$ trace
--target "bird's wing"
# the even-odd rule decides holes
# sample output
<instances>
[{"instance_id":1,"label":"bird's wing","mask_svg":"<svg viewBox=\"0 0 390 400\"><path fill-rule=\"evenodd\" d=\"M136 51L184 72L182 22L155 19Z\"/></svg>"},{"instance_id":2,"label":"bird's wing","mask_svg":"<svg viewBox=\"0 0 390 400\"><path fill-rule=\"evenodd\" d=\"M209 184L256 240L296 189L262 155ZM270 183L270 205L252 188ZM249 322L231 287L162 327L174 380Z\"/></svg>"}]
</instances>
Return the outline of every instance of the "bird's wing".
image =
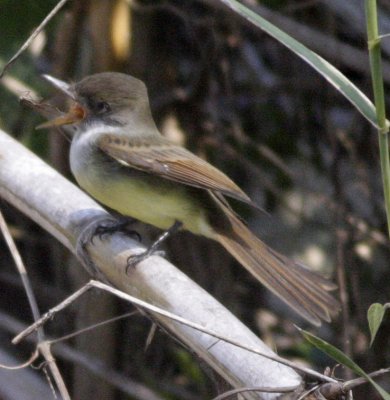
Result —
<instances>
[{"instance_id":1,"label":"bird's wing","mask_svg":"<svg viewBox=\"0 0 390 400\"><path fill-rule=\"evenodd\" d=\"M187 185L200 188L219 192L225 195L239 200L258 208L246 194L229 178L223 173L208 163L182 147L172 144L162 137L154 140L152 144L142 139L130 139L111 134L106 134L98 140L97 145L102 151L123 165L129 167L141 170L174 181Z\"/></svg>"}]
</instances>

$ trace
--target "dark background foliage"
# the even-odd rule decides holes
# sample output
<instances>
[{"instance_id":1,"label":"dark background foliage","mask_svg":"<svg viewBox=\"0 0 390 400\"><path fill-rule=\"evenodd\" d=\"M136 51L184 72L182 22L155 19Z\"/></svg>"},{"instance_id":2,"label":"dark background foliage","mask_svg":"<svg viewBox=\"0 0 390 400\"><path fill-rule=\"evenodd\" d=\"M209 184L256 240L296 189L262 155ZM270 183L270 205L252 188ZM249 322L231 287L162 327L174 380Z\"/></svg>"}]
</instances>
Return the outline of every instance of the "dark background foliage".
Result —
<instances>
[{"instance_id":1,"label":"dark background foliage","mask_svg":"<svg viewBox=\"0 0 390 400\"><path fill-rule=\"evenodd\" d=\"M112 70L130 73L145 81L148 87L153 114L162 132L220 168L240 184L270 216L237 206L252 228L268 243L282 252L330 275L338 282L344 308L339 318L315 332L346 352L368 372L389 365L389 321L382 326L372 349L368 349L369 337L365 313L372 302L387 302L390 290L389 247L386 231L376 135L365 120L322 77L277 42L224 8L217 0L145 1L97 0L68 3L34 44L14 65L0 85L0 127L16 137L70 178L67 162L67 140L57 132L35 132L34 128L41 120L36 114L19 106L17 97L25 91L8 82L13 77L44 96L54 95L39 74L48 73L71 82L91 73ZM307 345L291 324L306 325L265 291L216 244L181 232L167 243L168 257L231 310L283 356L305 360L320 369L333 365L331 361ZM190 352L163 332L158 331L148 350L143 350L151 323L139 316L95 330L70 342L79 354L88 354L104 363L106 369L119 371L137 389L137 384L147 386L166 399L210 399L224 384ZM367 94L371 95L362 0L264 1L247 1L264 16L334 64ZM45 232L5 202L0 202L27 266L42 309L47 310L88 279L71 256ZM1 0L0 5L0 64L4 64L56 3L52 0L19 1ZM28 305L4 243L0 241L0 338L4 352L27 356L32 348L26 345L14 350L9 343L13 329L8 317L26 323L31 321ZM50 334L59 335L127 311L129 307L99 293L95 293L50 325ZM145 398L135 395L130 397L76 361L60 355L61 365L75 399ZM382 33L389 33L390 8L385 0L380 5ZM390 44L385 41L383 51L386 88L390 82L389 64ZM354 393L356 399L375 398L367 386ZM155 229L140 227L145 240L159 234ZM334 373L341 378L350 378L349 372L339 368Z\"/></svg>"}]
</instances>

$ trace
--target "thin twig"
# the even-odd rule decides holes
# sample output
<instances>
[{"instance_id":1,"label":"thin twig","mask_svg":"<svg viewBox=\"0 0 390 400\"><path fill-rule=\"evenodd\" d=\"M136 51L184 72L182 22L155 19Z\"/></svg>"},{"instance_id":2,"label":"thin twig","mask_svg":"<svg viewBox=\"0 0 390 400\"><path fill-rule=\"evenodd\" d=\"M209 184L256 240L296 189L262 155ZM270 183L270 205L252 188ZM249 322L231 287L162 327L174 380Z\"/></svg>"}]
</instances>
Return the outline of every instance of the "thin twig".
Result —
<instances>
[{"instance_id":1,"label":"thin twig","mask_svg":"<svg viewBox=\"0 0 390 400\"><path fill-rule=\"evenodd\" d=\"M46 313L38 320L23 331L12 340L12 344L17 344L25 337L29 335L39 327L43 325L46 321L52 318L55 314L68 306L75 300L79 297L86 292L91 289L91 283L89 282L66 299L58 305L50 310Z\"/></svg>"},{"instance_id":2,"label":"thin twig","mask_svg":"<svg viewBox=\"0 0 390 400\"><path fill-rule=\"evenodd\" d=\"M227 391L220 395L212 399L213 400L225 400L229 398L231 396L247 392L254 392L275 393L287 393L292 392L296 390L296 386L292 387L279 387L281 388L273 387L263 387L243 388L235 389Z\"/></svg>"},{"instance_id":3,"label":"thin twig","mask_svg":"<svg viewBox=\"0 0 390 400\"><path fill-rule=\"evenodd\" d=\"M40 317L40 313L38 307L32 288L31 284L28 278L27 272L19 252L10 232L7 225L2 213L0 212L0 229L4 237L6 243L10 251L14 261L17 269L19 273L32 311L33 317L36 322ZM40 340L44 340L43 330L38 330L38 336Z\"/></svg>"},{"instance_id":4,"label":"thin twig","mask_svg":"<svg viewBox=\"0 0 390 400\"><path fill-rule=\"evenodd\" d=\"M363 384L369 383L365 377L361 377L344 382L326 383L319 386L318 391L326 398L337 398L341 395L346 393L350 391L354 388ZM390 372L390 368L385 368L387 369L382 369L368 374L368 376L372 378L380 376Z\"/></svg>"},{"instance_id":5,"label":"thin twig","mask_svg":"<svg viewBox=\"0 0 390 400\"><path fill-rule=\"evenodd\" d=\"M65 335L59 338L52 340L49 341L50 344L53 344L67 340L92 330L106 325L117 321L123 319L128 318L137 314L139 314L139 310L136 310L131 312L115 317L109 319L92 325L82 329L76 331L71 333L72 334Z\"/></svg>"},{"instance_id":6,"label":"thin twig","mask_svg":"<svg viewBox=\"0 0 390 400\"><path fill-rule=\"evenodd\" d=\"M162 400L162 398L153 391L137 381L132 379L127 375L121 373L115 370L90 354L87 354L75 349L64 343L58 343L51 348L57 359L59 358L69 363L77 364L99 378L109 383L115 388L121 391L131 397L141 400ZM14 335L26 327L26 324L5 313L0 311L0 328L4 331ZM175 394L165 382L161 381L157 383L156 388L164 392ZM191 395L183 390L185 394L179 398L188 399L194 399L197 397L191 397ZM27 338L28 343L34 343L34 338Z\"/></svg>"},{"instance_id":7,"label":"thin twig","mask_svg":"<svg viewBox=\"0 0 390 400\"><path fill-rule=\"evenodd\" d=\"M310 394L316 391L321 385L315 385L315 386L304 392L299 396L300 397L295 400L302 400L308 398L309 394Z\"/></svg>"},{"instance_id":8,"label":"thin twig","mask_svg":"<svg viewBox=\"0 0 390 400\"><path fill-rule=\"evenodd\" d=\"M343 383L342 388L343 386L343 391L346 392L358 386L363 384L368 383L367 379L363 377L359 377L359 378L354 379ZM372 373L368 374L371 378L378 377L387 373L390 373L390 366L389 368L381 369Z\"/></svg>"},{"instance_id":9,"label":"thin twig","mask_svg":"<svg viewBox=\"0 0 390 400\"><path fill-rule=\"evenodd\" d=\"M261 356L287 366L303 373L303 374L315 377L322 382L336 382L336 380L305 367L299 366L294 363L275 355L270 355L250 346L244 345L235 340L231 339L209 330L198 324L185 319L153 305L118 290L99 281L91 280L58 305L50 310L45 314L40 319L20 333L12 340L13 344L18 343L24 338L29 335L48 320L54 317L54 315L68 306L74 301L92 288L98 288L105 291L154 313L160 315L214 337L218 339L247 351Z\"/></svg>"},{"instance_id":10,"label":"thin twig","mask_svg":"<svg viewBox=\"0 0 390 400\"><path fill-rule=\"evenodd\" d=\"M36 349L27 361L21 364L14 366L9 366L2 364L0 364L0 369L13 370L18 370L29 366L37 359L39 355L39 351Z\"/></svg>"},{"instance_id":11,"label":"thin twig","mask_svg":"<svg viewBox=\"0 0 390 400\"><path fill-rule=\"evenodd\" d=\"M35 297L27 272L20 254L9 230L3 215L0 210L0 229L3 234L4 238L14 260L16 266L21 278L35 322L40 319L40 313ZM38 344L38 349L41 355L44 357L48 364L53 377L57 385L57 387L64 400L70 400L70 396L68 392L63 379L52 355L50 349L50 345L45 340L44 332L42 327L37 328Z\"/></svg>"},{"instance_id":12,"label":"thin twig","mask_svg":"<svg viewBox=\"0 0 390 400\"><path fill-rule=\"evenodd\" d=\"M21 80L11 76L5 76L1 81L1 85L14 95L18 97L22 94L24 94L24 97L28 95L30 99L37 101L39 97L35 91L35 90L31 88L31 87Z\"/></svg>"},{"instance_id":13,"label":"thin twig","mask_svg":"<svg viewBox=\"0 0 390 400\"><path fill-rule=\"evenodd\" d=\"M30 45L31 43L36 37L44 28L48 23L65 4L69 0L61 0L53 9L44 19L41 23L32 33L29 37L19 49L16 53L5 65L2 70L0 74L0 79L2 78L7 70L19 57Z\"/></svg>"}]
</instances>

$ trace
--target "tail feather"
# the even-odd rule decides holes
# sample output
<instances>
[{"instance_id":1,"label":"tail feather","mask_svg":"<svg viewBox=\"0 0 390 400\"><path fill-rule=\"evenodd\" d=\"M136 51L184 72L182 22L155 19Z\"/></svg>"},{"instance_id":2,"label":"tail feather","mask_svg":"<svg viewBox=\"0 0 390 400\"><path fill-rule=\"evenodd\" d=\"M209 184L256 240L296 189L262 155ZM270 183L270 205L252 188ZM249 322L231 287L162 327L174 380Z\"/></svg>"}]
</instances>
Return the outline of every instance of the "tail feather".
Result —
<instances>
[{"instance_id":1,"label":"tail feather","mask_svg":"<svg viewBox=\"0 0 390 400\"><path fill-rule=\"evenodd\" d=\"M316 273L278 253L266 245L252 233L228 207L214 195L211 195L224 211L231 224L233 234L216 233L215 239L219 242L257 279L270 290L284 301L303 317L315 325L321 325L321 320L330 321L330 316L336 314L340 308L338 302L328 291L334 289L335 285Z\"/></svg>"}]
</instances>

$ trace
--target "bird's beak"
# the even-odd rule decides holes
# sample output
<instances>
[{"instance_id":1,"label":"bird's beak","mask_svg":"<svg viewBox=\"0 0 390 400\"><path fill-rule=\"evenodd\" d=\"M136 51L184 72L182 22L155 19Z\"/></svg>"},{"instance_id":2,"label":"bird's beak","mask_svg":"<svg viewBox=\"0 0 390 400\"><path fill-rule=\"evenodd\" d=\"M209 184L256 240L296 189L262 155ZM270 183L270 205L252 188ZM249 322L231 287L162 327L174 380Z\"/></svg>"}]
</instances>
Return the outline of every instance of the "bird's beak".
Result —
<instances>
[{"instance_id":1,"label":"bird's beak","mask_svg":"<svg viewBox=\"0 0 390 400\"><path fill-rule=\"evenodd\" d=\"M82 106L75 102L70 108L68 112L55 118L48 121L37 126L36 129L44 129L52 127L58 127L60 126L74 124L81 121L85 118L86 114L86 110Z\"/></svg>"},{"instance_id":2,"label":"bird's beak","mask_svg":"<svg viewBox=\"0 0 390 400\"><path fill-rule=\"evenodd\" d=\"M67 113L65 113L57 117L37 126L36 129L43 129L52 127L56 127L66 125L74 124L83 120L86 116L86 111L84 107L77 102L76 102L74 93L72 91L69 84L51 76L47 75L42 76L68 97L73 100L72 104Z\"/></svg>"}]
</instances>

